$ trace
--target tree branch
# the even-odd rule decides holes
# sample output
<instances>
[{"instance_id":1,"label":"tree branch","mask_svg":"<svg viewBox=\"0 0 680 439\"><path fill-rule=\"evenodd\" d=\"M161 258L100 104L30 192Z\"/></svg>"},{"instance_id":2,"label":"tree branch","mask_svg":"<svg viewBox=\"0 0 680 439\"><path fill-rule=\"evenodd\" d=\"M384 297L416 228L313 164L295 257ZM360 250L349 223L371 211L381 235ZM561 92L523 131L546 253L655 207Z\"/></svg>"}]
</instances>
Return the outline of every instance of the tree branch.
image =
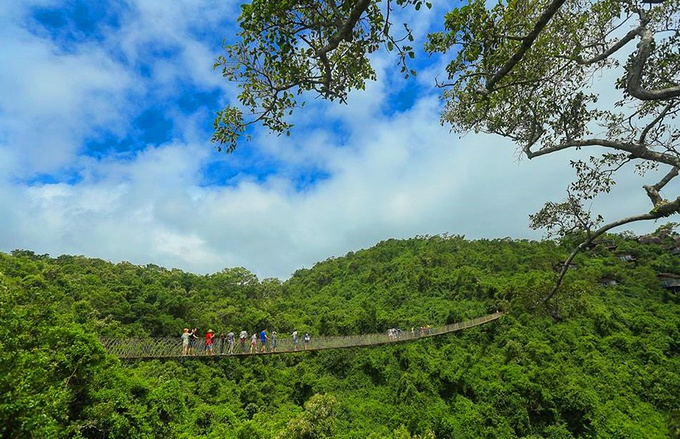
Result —
<instances>
[{"instance_id":1,"label":"tree branch","mask_svg":"<svg viewBox=\"0 0 680 439\"><path fill-rule=\"evenodd\" d=\"M324 86L328 92L332 81L332 71L328 57L328 53L336 49L343 40L351 41L352 31L363 13L367 10L372 0L359 0L354 6L347 19L334 35L330 37L328 44L316 51L317 55L321 61L324 67Z\"/></svg>"},{"instance_id":2,"label":"tree branch","mask_svg":"<svg viewBox=\"0 0 680 439\"><path fill-rule=\"evenodd\" d=\"M662 205L663 200L659 193L660 190L669 182L679 174L678 167L673 167L657 184L650 186L647 185L643 186L652 202L654 206Z\"/></svg>"},{"instance_id":3,"label":"tree branch","mask_svg":"<svg viewBox=\"0 0 680 439\"><path fill-rule=\"evenodd\" d=\"M604 139L597 139L592 139L574 140L542 148L537 151L525 150L526 155L530 159L570 148L578 148L590 146L600 146L630 153L633 157L666 164L676 167L680 167L680 158L650 150L643 146L635 143L624 142L620 142Z\"/></svg>"},{"instance_id":4,"label":"tree branch","mask_svg":"<svg viewBox=\"0 0 680 439\"><path fill-rule=\"evenodd\" d=\"M345 22L344 22L342 27L329 39L329 43L324 47L319 50L319 53L327 53L336 48L342 40L351 41L351 37L352 31L363 13L367 10L372 0L359 0L354 6Z\"/></svg>"},{"instance_id":5,"label":"tree branch","mask_svg":"<svg viewBox=\"0 0 680 439\"><path fill-rule=\"evenodd\" d=\"M648 124L643 131L640 136L638 140L638 144L644 144L646 137L650 130L666 116L671 109L675 106L676 102L669 102L655 119Z\"/></svg>"},{"instance_id":6,"label":"tree branch","mask_svg":"<svg viewBox=\"0 0 680 439\"><path fill-rule=\"evenodd\" d=\"M597 238L613 228L633 222L656 219L667 216L680 211L680 196L673 201L656 208L651 212L644 214L624 218L607 224L594 232L584 241L573 250L562 266L559 276L550 292L540 301L547 304L556 293L561 285L568 269L577 254L581 252ZM551 316L556 319L556 315Z\"/></svg>"},{"instance_id":7,"label":"tree branch","mask_svg":"<svg viewBox=\"0 0 680 439\"><path fill-rule=\"evenodd\" d=\"M628 74L626 90L633 96L641 100L660 100L669 99L680 96L680 86L676 86L655 90L651 90L644 88L641 84L642 71L647 60L651 54L654 40L652 31L644 27L640 32L641 41L638 44L638 52L634 58Z\"/></svg>"},{"instance_id":8,"label":"tree branch","mask_svg":"<svg viewBox=\"0 0 680 439\"><path fill-rule=\"evenodd\" d=\"M589 59L585 60L580 56L573 58L578 64L583 65L590 65L596 63L605 59L615 53L636 37L642 30L643 26L642 25L627 33L624 37L606 51L596 56Z\"/></svg>"},{"instance_id":9,"label":"tree branch","mask_svg":"<svg viewBox=\"0 0 680 439\"><path fill-rule=\"evenodd\" d=\"M520 62L524 55L531 47L540 33L563 4L567 0L553 0L539 17L532 30L526 37L522 39L522 43L518 49L498 72L486 83L485 88L481 91L484 95L492 92L496 84L504 77Z\"/></svg>"}]
</instances>

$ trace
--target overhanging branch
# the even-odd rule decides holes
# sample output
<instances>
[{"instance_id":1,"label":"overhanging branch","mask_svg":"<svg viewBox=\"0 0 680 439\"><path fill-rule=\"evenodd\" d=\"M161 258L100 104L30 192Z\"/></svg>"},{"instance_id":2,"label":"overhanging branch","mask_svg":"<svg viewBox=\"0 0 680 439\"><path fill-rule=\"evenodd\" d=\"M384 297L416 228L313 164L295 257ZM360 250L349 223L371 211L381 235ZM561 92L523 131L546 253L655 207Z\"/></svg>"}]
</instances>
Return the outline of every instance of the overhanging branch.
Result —
<instances>
[{"instance_id":1,"label":"overhanging branch","mask_svg":"<svg viewBox=\"0 0 680 439\"><path fill-rule=\"evenodd\" d=\"M673 167L657 184L650 186L647 185L643 186L654 206L658 206L663 204L663 200L659 192L663 187L679 174L678 167Z\"/></svg>"},{"instance_id":2,"label":"overhanging branch","mask_svg":"<svg viewBox=\"0 0 680 439\"><path fill-rule=\"evenodd\" d=\"M605 139L594 138L590 139L575 140L545 147L535 151L525 148L525 153L529 159L568 149L595 146L604 147L630 153L632 157L670 165L676 167L680 167L680 158L672 155L660 153L649 149L639 144L627 142L621 142Z\"/></svg>"},{"instance_id":3,"label":"overhanging branch","mask_svg":"<svg viewBox=\"0 0 680 439\"><path fill-rule=\"evenodd\" d=\"M573 59L579 64L584 65L590 65L604 60L610 56L615 53L636 37L642 30L643 26L642 25L637 28L630 31L620 40L606 51L596 56L586 60L579 56Z\"/></svg>"},{"instance_id":4,"label":"overhanging branch","mask_svg":"<svg viewBox=\"0 0 680 439\"><path fill-rule=\"evenodd\" d=\"M505 64L490 80L486 82L485 88L483 92L487 94L493 91L496 84L512 70L522 59L524 55L532 46L539 34L543 30L550 20L565 2L567 0L553 0L539 17L532 30L522 41L521 45Z\"/></svg>"},{"instance_id":5,"label":"overhanging branch","mask_svg":"<svg viewBox=\"0 0 680 439\"><path fill-rule=\"evenodd\" d=\"M576 255L586 249L595 239L612 229L626 224L639 221L652 220L668 216L672 214L680 212L680 196L672 202L667 203L661 206L657 207L651 212L644 214L629 217L614 221L603 226L588 236L588 238L576 247L571 253L567 259L563 264L557 279L551 290L541 301L545 304L549 302L559 289L569 267Z\"/></svg>"},{"instance_id":6,"label":"overhanging branch","mask_svg":"<svg viewBox=\"0 0 680 439\"><path fill-rule=\"evenodd\" d=\"M653 33L649 29L643 28L640 32L641 39L638 45L638 50L629 71L627 81L627 91L633 96L641 100L665 100L680 96L680 86L675 86L654 90L644 88L641 84L642 73L646 62L653 50Z\"/></svg>"}]
</instances>

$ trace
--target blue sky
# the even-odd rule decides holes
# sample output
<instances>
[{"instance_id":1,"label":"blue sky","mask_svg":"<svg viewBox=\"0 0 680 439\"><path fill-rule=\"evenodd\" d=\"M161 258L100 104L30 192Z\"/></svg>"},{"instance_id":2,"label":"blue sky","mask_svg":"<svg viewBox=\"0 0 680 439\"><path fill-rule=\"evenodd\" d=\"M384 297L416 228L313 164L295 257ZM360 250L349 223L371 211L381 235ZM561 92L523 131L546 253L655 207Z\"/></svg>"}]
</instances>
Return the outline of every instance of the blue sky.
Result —
<instances>
[{"instance_id":1,"label":"blue sky","mask_svg":"<svg viewBox=\"0 0 680 439\"><path fill-rule=\"evenodd\" d=\"M541 238L543 232L528 230L528 216L549 200L560 200L572 175L566 155L517 162L515 146L502 138L471 134L460 136L439 125L440 100L433 80L442 78L445 59L418 57L418 78L403 82L393 59L383 52L373 57L379 78L363 92L351 93L347 106L311 100L305 110L294 115L295 129L290 137L278 137L259 129L230 156L218 153L210 142L213 114L236 96L238 90L211 68L224 40L234 39L238 2L129 0L124 2L26 0L0 4L0 172L0 252L22 249L53 255L72 254L207 273L243 266L260 277L288 278L295 270L325 259L372 246L381 240L445 233L464 235L469 238ZM595 207L611 219L648 209L637 178L623 181ZM444 9L404 13L419 37L439 26ZM630 227L640 233L655 229L655 224Z\"/></svg>"}]
</instances>

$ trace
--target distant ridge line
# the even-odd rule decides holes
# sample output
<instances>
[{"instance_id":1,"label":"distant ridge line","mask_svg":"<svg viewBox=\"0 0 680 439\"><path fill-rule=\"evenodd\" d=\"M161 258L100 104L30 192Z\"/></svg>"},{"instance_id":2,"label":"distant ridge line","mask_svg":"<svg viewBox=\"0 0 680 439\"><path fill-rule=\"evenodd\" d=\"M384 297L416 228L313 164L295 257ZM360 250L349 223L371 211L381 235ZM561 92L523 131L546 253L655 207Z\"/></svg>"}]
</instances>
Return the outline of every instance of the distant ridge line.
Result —
<instances>
[{"instance_id":1,"label":"distant ridge line","mask_svg":"<svg viewBox=\"0 0 680 439\"><path fill-rule=\"evenodd\" d=\"M271 352L269 342L267 344L267 352L258 353L242 352L240 343L237 338L233 354L227 354L228 348L226 342L221 350L219 340L215 337L214 354L209 355L205 349L204 340L199 340L192 355L182 355L182 345L180 337L130 338L100 337L100 341L106 350L120 359L152 359L191 358L212 359L226 357L240 357L260 355L273 355L308 352L332 349L340 349L401 343L443 335L482 325L501 318L504 314L501 310L487 315L464 321L437 327L424 328L420 327L404 331L398 336L391 337L384 333L343 336L322 336L312 337L310 342L305 348L301 333L299 347L295 349L289 333L283 338L281 333L278 340L276 352ZM250 344L250 338L246 342L246 349ZM260 346L258 337L257 348L259 352Z\"/></svg>"}]
</instances>

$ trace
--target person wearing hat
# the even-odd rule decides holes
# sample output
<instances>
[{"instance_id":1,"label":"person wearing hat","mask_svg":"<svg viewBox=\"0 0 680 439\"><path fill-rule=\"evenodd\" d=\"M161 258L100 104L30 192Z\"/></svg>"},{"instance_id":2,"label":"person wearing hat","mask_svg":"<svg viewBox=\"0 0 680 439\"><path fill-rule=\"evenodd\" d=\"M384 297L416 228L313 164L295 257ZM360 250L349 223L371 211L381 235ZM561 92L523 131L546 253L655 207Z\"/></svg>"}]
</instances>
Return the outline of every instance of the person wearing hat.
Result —
<instances>
[{"instance_id":1,"label":"person wearing hat","mask_svg":"<svg viewBox=\"0 0 680 439\"><path fill-rule=\"evenodd\" d=\"M205 337L205 347L207 355L213 355L213 345L214 331L211 329L209 329Z\"/></svg>"}]
</instances>

